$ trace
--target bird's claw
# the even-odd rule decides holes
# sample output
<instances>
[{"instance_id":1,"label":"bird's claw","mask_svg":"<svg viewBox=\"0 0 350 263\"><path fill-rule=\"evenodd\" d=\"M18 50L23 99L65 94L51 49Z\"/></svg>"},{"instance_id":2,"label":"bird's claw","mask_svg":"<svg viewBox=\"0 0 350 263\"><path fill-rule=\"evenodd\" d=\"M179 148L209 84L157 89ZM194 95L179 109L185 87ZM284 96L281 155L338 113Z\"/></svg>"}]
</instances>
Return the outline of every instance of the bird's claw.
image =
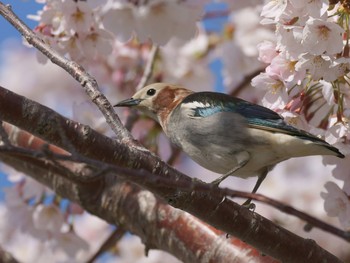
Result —
<instances>
[{"instance_id":1,"label":"bird's claw","mask_svg":"<svg viewBox=\"0 0 350 263\"><path fill-rule=\"evenodd\" d=\"M253 203L251 203L251 200L253 199L248 199L241 205L252 211L254 211L256 207L257 206Z\"/></svg>"}]
</instances>

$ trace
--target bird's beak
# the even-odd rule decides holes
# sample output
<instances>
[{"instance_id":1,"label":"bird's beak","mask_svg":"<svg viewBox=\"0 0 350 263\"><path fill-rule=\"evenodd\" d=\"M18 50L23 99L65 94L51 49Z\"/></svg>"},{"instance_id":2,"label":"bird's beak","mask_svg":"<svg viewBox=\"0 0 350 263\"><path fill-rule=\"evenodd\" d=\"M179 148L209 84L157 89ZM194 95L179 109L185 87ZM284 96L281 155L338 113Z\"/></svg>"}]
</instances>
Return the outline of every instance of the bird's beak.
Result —
<instances>
[{"instance_id":1,"label":"bird's beak","mask_svg":"<svg viewBox=\"0 0 350 263\"><path fill-rule=\"evenodd\" d=\"M116 107L128 107L135 106L139 105L142 100L143 99L135 99L131 98L129 99L123 100L113 106Z\"/></svg>"}]
</instances>

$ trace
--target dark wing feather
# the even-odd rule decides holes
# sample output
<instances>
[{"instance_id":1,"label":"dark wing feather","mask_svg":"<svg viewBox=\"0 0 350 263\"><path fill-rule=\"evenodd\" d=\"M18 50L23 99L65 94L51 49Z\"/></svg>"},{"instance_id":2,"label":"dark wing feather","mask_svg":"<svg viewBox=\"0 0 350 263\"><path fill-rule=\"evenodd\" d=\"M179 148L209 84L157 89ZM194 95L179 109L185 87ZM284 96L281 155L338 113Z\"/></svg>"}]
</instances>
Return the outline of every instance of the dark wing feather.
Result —
<instances>
[{"instance_id":1,"label":"dark wing feather","mask_svg":"<svg viewBox=\"0 0 350 263\"><path fill-rule=\"evenodd\" d=\"M200 92L191 94L184 99L181 103L188 103L199 102L204 106L193 108L193 117L206 117L219 112L232 112L240 115L244 117L249 127L279 133L289 134L289 135L298 137L302 139L309 140L323 145L331 150L340 154L338 150L321 139L309 133L305 132L285 123L280 115L273 111L265 107L245 101L241 99L232 97L226 94L211 92Z\"/></svg>"}]
</instances>

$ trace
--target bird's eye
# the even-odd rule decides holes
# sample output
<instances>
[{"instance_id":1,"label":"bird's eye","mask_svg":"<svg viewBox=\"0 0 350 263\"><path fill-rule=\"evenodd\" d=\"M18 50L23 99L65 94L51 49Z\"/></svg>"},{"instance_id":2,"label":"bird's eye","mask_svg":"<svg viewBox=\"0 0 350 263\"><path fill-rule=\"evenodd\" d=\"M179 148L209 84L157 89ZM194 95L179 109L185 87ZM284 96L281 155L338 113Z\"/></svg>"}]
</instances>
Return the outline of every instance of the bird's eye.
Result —
<instances>
[{"instance_id":1,"label":"bird's eye","mask_svg":"<svg viewBox=\"0 0 350 263\"><path fill-rule=\"evenodd\" d=\"M148 90L147 91L147 95L152 96L156 93L156 90L152 88Z\"/></svg>"}]
</instances>

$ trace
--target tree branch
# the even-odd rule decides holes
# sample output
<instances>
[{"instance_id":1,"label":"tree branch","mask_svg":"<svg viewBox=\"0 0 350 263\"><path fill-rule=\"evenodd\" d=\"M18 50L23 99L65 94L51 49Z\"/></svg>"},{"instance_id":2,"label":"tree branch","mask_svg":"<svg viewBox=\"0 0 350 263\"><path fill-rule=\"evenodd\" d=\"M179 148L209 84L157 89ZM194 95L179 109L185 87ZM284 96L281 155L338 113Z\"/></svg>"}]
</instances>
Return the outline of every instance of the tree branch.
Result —
<instances>
[{"instance_id":1,"label":"tree branch","mask_svg":"<svg viewBox=\"0 0 350 263\"><path fill-rule=\"evenodd\" d=\"M125 228L140 236L148 248L157 248L170 252L186 262L200 262L205 259L212 262L246 262L252 260L256 262L275 262L275 260L261 255L254 249L234 238L226 239L224 233L214 229L185 212L175 209L156 198L153 194L134 185L123 183L113 175L101 177L99 181L77 184L77 180L72 180L63 175L43 158L35 158L37 150L32 151L28 149L14 151L18 148L14 146L13 154L5 154L0 151L0 159L6 163L12 165L21 171L25 172L54 190L60 195L80 204L87 210L113 224L117 224L120 229ZM70 168L72 173L77 172L71 162L65 166ZM110 245L110 240L100 248L104 249ZM27 151L28 155L22 155ZM58 155L63 157L68 155Z\"/></svg>"},{"instance_id":2,"label":"tree branch","mask_svg":"<svg viewBox=\"0 0 350 263\"><path fill-rule=\"evenodd\" d=\"M19 263L10 253L6 251L2 248L0 246L0 262L3 263Z\"/></svg>"},{"instance_id":3,"label":"tree branch","mask_svg":"<svg viewBox=\"0 0 350 263\"><path fill-rule=\"evenodd\" d=\"M136 90L140 90L142 88L147 85L148 82L152 75L156 59L158 52L158 47L157 45L153 45L151 50L149 54L149 59L148 57L147 63L145 67L144 72L141 79L136 88Z\"/></svg>"},{"instance_id":4,"label":"tree branch","mask_svg":"<svg viewBox=\"0 0 350 263\"><path fill-rule=\"evenodd\" d=\"M7 121L59 146L68 151L71 145L81 155L104 162L138 169L141 167L151 173L163 176L170 180L191 183L191 179L173 169L135 142L127 131L121 124L119 118L115 115L112 107L105 97L99 90L95 79L90 76L80 65L61 56L54 50L47 45L14 14L9 7L0 2L0 14L14 26L24 36L27 41L39 50L53 62L63 68L81 84L93 102L97 105L116 134L118 140L112 140L99 134L88 127L66 119L49 109L3 89L0 90L0 119ZM282 228L276 226L266 219L224 198L223 194L211 196L206 193L193 191L191 193L180 191L175 188L151 184L147 185L147 181L140 184L162 197L173 205L189 212L230 234L238 237L253 245L263 252L286 262L293 261L307 260L317 262L340 262L334 256L317 246L314 242L305 240ZM24 162L17 157L1 154L1 158L6 162L26 171L33 177L50 187L63 196L80 203L84 208L114 224L127 224L125 215L120 212L124 209L135 212L129 220L133 220L135 215L148 216L146 212L154 209L153 195L149 192L139 189L127 184L121 184L119 180L112 175L108 174L101 176L101 180L90 184L72 183L66 178L54 173L44 173L40 160ZM148 242L153 247L163 248L167 240L157 239L152 232L143 233L148 226L143 224L143 220L138 220L139 226L132 225ZM163 203L156 207L164 211L158 217L166 216L172 219L176 210L180 214L176 214L176 227L183 221L177 222L183 212L173 209ZM192 255L186 255L173 248L172 252L176 255L181 254L185 260L193 260ZM70 138L69 146L62 141L62 131L66 139ZM142 198L153 203L142 206ZM7 105L6 100L11 98L15 104ZM221 246L217 253L225 252L225 247ZM122 199L127 191L128 200ZM192 226L196 224L197 219L193 218ZM175 232L179 235L187 231ZM185 243L185 247L194 243ZM40 173L32 172L39 169ZM135 210L135 204L140 205ZM130 200L134 201L129 205Z\"/></svg>"},{"instance_id":5,"label":"tree branch","mask_svg":"<svg viewBox=\"0 0 350 263\"><path fill-rule=\"evenodd\" d=\"M31 151L26 149L19 148L11 145L7 145L3 146L0 146L0 152L6 152L13 155L14 154L37 158L46 158L48 153L51 160L54 159L67 161L84 163L92 167L103 169L101 173L86 178L86 172L82 173L85 175L71 173L73 174L67 177L70 181L77 183L84 183L97 180L103 174L111 173L114 174L120 174L124 180L126 180L137 183L142 187L146 187L149 189L159 186L164 187L172 187L172 189L176 189L186 191L192 195L194 192L209 193L213 196L217 196L219 197L226 196L234 198L238 197L255 200L269 205L287 214L293 215L307 222L310 226L318 228L342 238L346 241L350 242L350 233L339 229L317 219L292 207L260 194L238 191L225 188L218 188L201 182L195 179L191 182L179 180L175 182L168 178L161 176L156 176L146 171L142 171L110 165L78 155L74 156L70 156L59 154L49 153L45 150L44 152ZM53 163L60 165L57 160Z\"/></svg>"},{"instance_id":6,"label":"tree branch","mask_svg":"<svg viewBox=\"0 0 350 263\"><path fill-rule=\"evenodd\" d=\"M126 230L120 227L116 228L118 229L115 229L100 247L92 256L89 260L86 261L86 263L91 263L95 262L96 259L105 252L112 248L114 246L115 246L118 241L126 234Z\"/></svg>"},{"instance_id":7,"label":"tree branch","mask_svg":"<svg viewBox=\"0 0 350 263\"><path fill-rule=\"evenodd\" d=\"M167 186L147 180L141 178L139 183L175 206L187 211L219 229L241 239L257 248L264 253L286 262L290 261L311 260L317 263L321 260L329 262L340 262L334 256L316 245L313 241L303 239L249 210L224 198L225 194L216 195L195 191L190 193L179 190L174 187ZM191 185L192 179L176 171L148 152L111 139L96 132L88 127L65 118L50 109L35 102L13 93L0 87L0 119L14 124L63 148L67 147L62 141L57 130L61 130L71 139L70 143L74 147L76 152L89 158L101 161L108 164L119 165L138 169L142 168L154 174L163 176L174 182L182 182ZM109 174L102 176L100 182L88 184L74 184L59 176L47 172L40 176L36 172L30 175L54 190L59 194L81 204L85 209L109 222L119 225L127 224L134 216L128 218L120 211L136 212L134 207L133 211L122 201L139 203L137 195L124 201L125 195L121 189L120 180ZM145 227L141 222L140 226L129 226L128 229L146 239L144 231ZM128 193L132 195L136 191L128 184ZM167 210L170 216L173 212L163 203L161 207ZM162 242L158 247L166 250ZM154 233L149 233L151 241ZM149 192L141 191L148 196ZM62 127L56 130L57 125ZM152 211L155 207L149 207Z\"/></svg>"},{"instance_id":8,"label":"tree branch","mask_svg":"<svg viewBox=\"0 0 350 263\"><path fill-rule=\"evenodd\" d=\"M77 63L62 56L55 50L48 45L39 37L22 21L12 12L10 5L5 5L0 1L0 14L18 30L30 45L32 45L41 52L55 64L62 68L81 84L85 91L91 99L97 106L104 116L119 140L134 142L134 141L130 134L123 126L120 120L114 111L112 106L104 95L99 90L96 80L91 76L88 73L84 68Z\"/></svg>"}]
</instances>

